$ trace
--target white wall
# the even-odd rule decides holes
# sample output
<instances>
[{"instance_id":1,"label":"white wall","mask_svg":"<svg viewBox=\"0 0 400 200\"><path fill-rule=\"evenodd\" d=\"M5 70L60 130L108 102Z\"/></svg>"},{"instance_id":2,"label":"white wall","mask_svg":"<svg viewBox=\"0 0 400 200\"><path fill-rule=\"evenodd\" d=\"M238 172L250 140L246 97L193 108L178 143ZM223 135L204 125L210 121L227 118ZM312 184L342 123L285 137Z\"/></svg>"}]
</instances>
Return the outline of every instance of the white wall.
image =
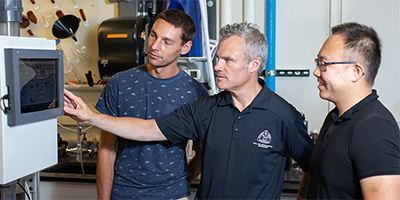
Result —
<instances>
[{"instance_id":1,"label":"white wall","mask_svg":"<svg viewBox=\"0 0 400 200\"><path fill-rule=\"evenodd\" d=\"M400 71L399 65L400 61L398 54L400 46L400 21L398 20L400 16L400 1L396 0L327 0L323 1L319 0L276 0L276 69L309 69L311 77L276 77L276 92L290 102L300 111L306 114L309 124L309 132L313 129L319 130L327 113L333 106L326 101L320 99L316 78L311 74L315 68L314 59L323 43L330 33L330 27L342 22L354 21L374 27L380 36L383 44L382 64L377 76L374 88L377 88L381 100L394 115L396 119L400 120L400 83L399 79ZM264 9L264 12L257 12L256 23L260 24L265 33L265 18L266 14ZM238 10L234 12L235 18L232 22L240 22L242 19ZM256 1L258 10L265 7L266 0ZM233 8L238 8L242 6L243 1L233 1ZM221 6L221 13L223 9Z\"/></svg>"},{"instance_id":2,"label":"white wall","mask_svg":"<svg viewBox=\"0 0 400 200\"><path fill-rule=\"evenodd\" d=\"M382 43L382 62L375 83L374 87L377 91L380 99L394 115L397 120L400 121L400 58L399 54L400 50L400 1L396 0L353 0L349 1L343 1L343 17L342 15L343 22L354 21L374 27L380 36Z\"/></svg>"},{"instance_id":3,"label":"white wall","mask_svg":"<svg viewBox=\"0 0 400 200\"><path fill-rule=\"evenodd\" d=\"M276 69L310 69L311 75L315 67L314 60L322 44L329 34L329 1L313 0L277 0L276 5ZM316 79L312 75L309 77L276 77L276 92L294 105L297 109L305 114L309 122L309 130L315 129L319 129L328 109L328 103L319 99ZM255 23L259 25L263 33L265 33L266 13L266 0L256 0L256 17ZM238 10L234 10L231 23L243 21L243 14ZM243 1L232 1L234 8L241 8ZM221 6L221 14L225 8ZM221 0L222 3L227 0ZM221 18L221 25L223 25Z\"/></svg>"}]
</instances>

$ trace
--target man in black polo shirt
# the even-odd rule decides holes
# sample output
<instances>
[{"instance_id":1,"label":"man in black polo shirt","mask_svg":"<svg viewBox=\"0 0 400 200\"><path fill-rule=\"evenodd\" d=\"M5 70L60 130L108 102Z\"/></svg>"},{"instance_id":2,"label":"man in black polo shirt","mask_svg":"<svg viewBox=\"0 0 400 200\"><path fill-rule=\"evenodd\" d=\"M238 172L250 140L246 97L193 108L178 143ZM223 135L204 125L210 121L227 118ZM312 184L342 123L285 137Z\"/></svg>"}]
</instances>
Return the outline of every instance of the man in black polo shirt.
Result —
<instances>
[{"instance_id":1,"label":"man in black polo shirt","mask_svg":"<svg viewBox=\"0 0 400 200\"><path fill-rule=\"evenodd\" d=\"M112 133L118 133L118 136L141 141L153 141L168 140L174 143L190 139L201 142L202 165L201 182L197 195L198 199L280 199L283 183L284 167L286 155L290 155L304 170L303 177L299 192L299 197L305 197L306 193L302 189L308 184L308 163L314 145L306 130L302 117L295 108L269 89L263 80L258 78L266 63L268 46L265 36L258 29L255 25L244 22L223 27L220 31L221 39L216 52L218 61L214 68L217 76L217 86L224 91L214 96L206 98L199 98L179 108L170 114L155 120L144 120L132 118L117 118L94 113L78 98L65 90L66 102L65 112L82 122L93 125Z\"/></svg>"},{"instance_id":2,"label":"man in black polo shirt","mask_svg":"<svg viewBox=\"0 0 400 200\"><path fill-rule=\"evenodd\" d=\"M355 23L346 23L332 28L332 34L323 45L316 60L317 67L314 72L318 82L319 95L323 99L333 102L336 106L327 116L320 132L311 160L311 178L308 199L400 199L400 143L398 126L390 111L386 109L378 99L377 91L372 88L381 60L381 44L377 34L373 28Z\"/></svg>"}]
</instances>

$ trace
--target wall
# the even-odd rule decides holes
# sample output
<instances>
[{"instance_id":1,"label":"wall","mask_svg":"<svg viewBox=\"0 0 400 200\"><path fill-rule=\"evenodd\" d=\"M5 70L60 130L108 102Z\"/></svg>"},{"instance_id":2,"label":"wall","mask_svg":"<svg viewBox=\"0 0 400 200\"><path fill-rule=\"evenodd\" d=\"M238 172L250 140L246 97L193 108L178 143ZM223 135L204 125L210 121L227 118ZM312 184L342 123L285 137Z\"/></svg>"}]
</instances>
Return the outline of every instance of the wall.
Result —
<instances>
[{"instance_id":1,"label":"wall","mask_svg":"<svg viewBox=\"0 0 400 200\"><path fill-rule=\"evenodd\" d=\"M58 7L56 10L50 0L36 0L35 2L38 7L37 10L30 0L22 0L23 10L23 15L27 15L27 12L32 11L37 19L39 26L37 27L31 22L28 28L21 28L20 33L20 37L29 37L28 30L31 30L36 37L41 37L51 39L57 39L52 33L52 29L54 22L59 19L55 14L57 10L61 10L66 15L72 14L81 19L82 18L78 10L82 8L89 24L86 28L82 19L75 34L80 43L79 46L75 44L73 39L69 38L62 39L60 44L64 52L66 58L69 58L70 62L69 63L65 62L66 69L70 64L74 65L82 82L86 82L85 74L90 70L92 71L94 82L97 82L100 78L97 67L97 57L98 53L97 40L97 30L100 23L104 20L115 16L117 12L115 4L110 3L106 0L54 0ZM86 47L87 55L80 55L77 51L82 46ZM80 62L76 64L74 56L71 51L71 49ZM45 21L49 23L48 27L44 27ZM85 57L89 58L88 64ZM78 7L74 8L76 4Z\"/></svg>"},{"instance_id":2,"label":"wall","mask_svg":"<svg viewBox=\"0 0 400 200\"><path fill-rule=\"evenodd\" d=\"M398 20L400 16L400 1L396 0L386 0L382 1L376 0L353 0L351 1L343 1L343 17L342 15L343 22L354 21L366 24L366 25L374 27L380 36L382 43L382 62L375 83L374 87L377 91L380 99L394 115L397 120L400 121L400 82L399 78L400 74L400 69L399 65L400 61L399 51L400 45L400 21Z\"/></svg>"},{"instance_id":3,"label":"wall","mask_svg":"<svg viewBox=\"0 0 400 200\"><path fill-rule=\"evenodd\" d=\"M329 35L329 1L311 0L281 0L277 1L276 41L276 69L310 69L310 77L276 77L276 92L296 107L299 111L304 113L308 121L308 125L309 131L316 129L319 131L328 109L329 104L325 101L319 98L316 78L311 74L315 68L314 59L323 43Z\"/></svg>"},{"instance_id":4,"label":"wall","mask_svg":"<svg viewBox=\"0 0 400 200\"><path fill-rule=\"evenodd\" d=\"M23 8L23 13L25 16L28 11L32 11L35 15L39 24L38 28L31 22L30 26L20 30L21 37L28 37L27 29L29 29L34 33L36 37L41 37L51 39L56 39L52 33L52 28L54 21L50 15L50 11L54 15L54 19L58 19L54 12L61 9L65 15L73 13L76 17L80 18L79 9L83 9L89 25L87 28L81 20L78 30L76 32L76 36L80 41L81 45L87 46L87 55L90 60L89 64L85 62L85 58L76 52L79 47L71 38L61 39L61 45L65 55L70 59L70 63L64 63L65 68L70 64L74 65L82 81L86 81L85 74L91 69L95 83L100 79L97 66L97 57L98 53L97 38L97 30L102 21L116 16L118 12L116 3L110 3L106 0L55 0L59 7L58 10L54 8L50 0L36 0L35 3L40 7L36 10L33 4L28 0L22 0ZM80 85L78 86L70 85L66 87L86 101L90 107L94 108L96 102L102 90L102 86L89 87L86 85ZM57 121L67 128L58 127L58 131L63 139L72 142L77 140L77 136L76 132L77 128L76 123L68 117L60 116ZM95 128L86 129L89 127L84 126L82 133L87 133L86 137L91 141L96 141L99 137L99 129ZM80 59L80 63L75 63L74 58L69 48L73 50L76 56ZM48 28L44 26L44 21L40 13L41 11L45 19L49 24ZM78 9L74 7L74 2L79 5Z\"/></svg>"},{"instance_id":5,"label":"wall","mask_svg":"<svg viewBox=\"0 0 400 200\"><path fill-rule=\"evenodd\" d=\"M399 17L400 1L396 0L324 0L276 0L276 69L310 69L311 77L276 77L276 92L292 104L307 116L309 131L315 129L319 130L327 113L334 105L319 98L316 78L311 74L315 68L314 59L318 53L323 43L330 34L330 27L343 22L355 21L375 27L383 42L382 64L377 76L374 87L378 92L380 99L394 115L396 119L400 121L400 82L399 78L400 72L398 65L400 57L398 55L400 40L400 26ZM265 0L256 1L256 22L265 33ZM245 1L233 0L231 22L239 22L243 20L242 6ZM223 17L224 8L220 7L221 16ZM264 8L264 12L259 11Z\"/></svg>"}]
</instances>

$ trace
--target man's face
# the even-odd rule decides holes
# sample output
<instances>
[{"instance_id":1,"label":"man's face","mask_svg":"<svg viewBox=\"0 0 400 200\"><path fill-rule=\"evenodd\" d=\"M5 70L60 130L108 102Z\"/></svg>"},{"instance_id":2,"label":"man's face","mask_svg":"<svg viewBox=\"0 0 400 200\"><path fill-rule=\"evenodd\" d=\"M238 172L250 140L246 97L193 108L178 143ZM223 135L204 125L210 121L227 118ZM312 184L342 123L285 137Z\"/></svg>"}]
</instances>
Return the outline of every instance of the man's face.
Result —
<instances>
[{"instance_id":1,"label":"man's face","mask_svg":"<svg viewBox=\"0 0 400 200\"><path fill-rule=\"evenodd\" d=\"M348 71L351 69L348 64L332 64L330 65L326 65L326 71L322 72L318 66L314 71L314 75L319 83L318 88L320 92L319 94L322 99L328 100L334 103L346 97L347 94L345 92L351 83L351 72ZM320 51L318 55L318 60L329 62L339 62L344 61L341 54L345 44L345 41L342 35L331 35L325 42Z\"/></svg>"},{"instance_id":2,"label":"man's face","mask_svg":"<svg viewBox=\"0 0 400 200\"><path fill-rule=\"evenodd\" d=\"M230 38L224 39L219 42L218 47L216 52L216 56L218 60L217 64L213 67L216 72L217 84L217 88L224 90L233 91L241 89L248 81L251 77L251 73L249 72L249 68L245 69L248 64L245 57L244 52L246 48L246 42L243 38L236 36L231 36Z\"/></svg>"},{"instance_id":3,"label":"man's face","mask_svg":"<svg viewBox=\"0 0 400 200\"><path fill-rule=\"evenodd\" d=\"M175 65L180 55L187 53L190 49L190 45L188 49L187 44L192 42L190 41L183 45L181 45L182 41L180 35L181 37L182 32L181 28L176 28L172 25L162 19L158 19L154 24L151 30L148 40L149 54L148 52L149 63L155 67L166 67L171 65Z\"/></svg>"},{"instance_id":4,"label":"man's face","mask_svg":"<svg viewBox=\"0 0 400 200\"><path fill-rule=\"evenodd\" d=\"M38 79L42 79L46 78L52 74L53 74L53 67L51 66L42 66L44 67L39 67L33 68L34 71Z\"/></svg>"}]
</instances>

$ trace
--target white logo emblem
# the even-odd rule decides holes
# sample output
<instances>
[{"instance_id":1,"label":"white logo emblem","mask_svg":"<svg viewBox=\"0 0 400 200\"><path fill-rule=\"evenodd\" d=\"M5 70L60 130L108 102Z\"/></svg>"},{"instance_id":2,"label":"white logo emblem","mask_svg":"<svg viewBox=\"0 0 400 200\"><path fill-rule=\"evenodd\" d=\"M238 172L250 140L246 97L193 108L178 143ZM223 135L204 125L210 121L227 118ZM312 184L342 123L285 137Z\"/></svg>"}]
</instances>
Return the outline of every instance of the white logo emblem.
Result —
<instances>
[{"instance_id":1,"label":"white logo emblem","mask_svg":"<svg viewBox=\"0 0 400 200\"><path fill-rule=\"evenodd\" d=\"M271 135L268 130L264 130L264 131L260 133L257 139L258 142L266 144L270 144L272 139L271 136Z\"/></svg>"},{"instance_id":2,"label":"white logo emblem","mask_svg":"<svg viewBox=\"0 0 400 200\"><path fill-rule=\"evenodd\" d=\"M270 145L272 140L272 137L269 131L267 130L262 131L260 134L259 134L257 138L257 142L253 142L254 145L256 145L261 148L274 148L272 147L274 146Z\"/></svg>"}]
</instances>

